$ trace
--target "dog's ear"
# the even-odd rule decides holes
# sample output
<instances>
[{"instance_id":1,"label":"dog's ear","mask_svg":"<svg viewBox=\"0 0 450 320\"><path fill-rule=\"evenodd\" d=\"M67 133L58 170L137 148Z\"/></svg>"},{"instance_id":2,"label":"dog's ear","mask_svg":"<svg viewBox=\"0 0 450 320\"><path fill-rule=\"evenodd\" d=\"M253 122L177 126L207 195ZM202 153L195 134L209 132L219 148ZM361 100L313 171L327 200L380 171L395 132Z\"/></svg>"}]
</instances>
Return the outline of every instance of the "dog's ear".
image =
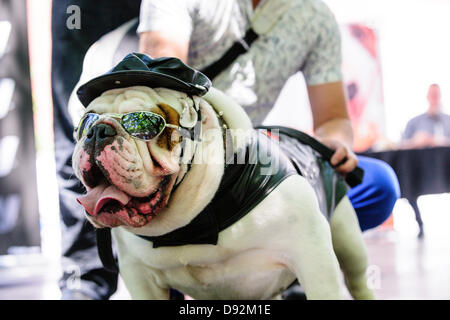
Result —
<instances>
[{"instance_id":1,"label":"dog's ear","mask_svg":"<svg viewBox=\"0 0 450 320\"><path fill-rule=\"evenodd\" d=\"M184 103L183 108L180 118L180 125L185 128L193 128L197 122L198 120L198 116L197 112L194 107L194 106L189 103Z\"/></svg>"}]
</instances>

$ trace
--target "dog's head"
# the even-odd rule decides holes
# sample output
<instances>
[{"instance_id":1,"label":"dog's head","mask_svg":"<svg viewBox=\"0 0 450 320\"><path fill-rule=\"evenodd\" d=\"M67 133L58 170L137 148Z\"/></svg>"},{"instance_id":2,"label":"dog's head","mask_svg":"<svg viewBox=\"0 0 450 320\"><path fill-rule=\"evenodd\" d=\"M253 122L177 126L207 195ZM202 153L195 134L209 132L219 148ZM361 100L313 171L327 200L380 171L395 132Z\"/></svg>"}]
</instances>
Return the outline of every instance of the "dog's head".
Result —
<instances>
[{"instance_id":1,"label":"dog's head","mask_svg":"<svg viewBox=\"0 0 450 320\"><path fill-rule=\"evenodd\" d=\"M181 180L186 172L187 164L182 159L190 159L194 153L194 140L183 135L183 130L192 132L198 119L198 112L194 98L182 92L162 88L152 89L143 85L106 91L87 106L85 114L94 114L95 116L84 117L86 124L81 119L73 161L73 167L76 175L86 187L88 193L77 199L85 209L89 220L97 227L115 227L123 225L135 228L148 224L167 204L172 191L177 181ZM138 139L130 134L122 120L121 115L141 111L151 112L161 116L170 127L165 127L158 136L150 140ZM140 126L139 121L133 125Z\"/></svg>"}]
</instances>

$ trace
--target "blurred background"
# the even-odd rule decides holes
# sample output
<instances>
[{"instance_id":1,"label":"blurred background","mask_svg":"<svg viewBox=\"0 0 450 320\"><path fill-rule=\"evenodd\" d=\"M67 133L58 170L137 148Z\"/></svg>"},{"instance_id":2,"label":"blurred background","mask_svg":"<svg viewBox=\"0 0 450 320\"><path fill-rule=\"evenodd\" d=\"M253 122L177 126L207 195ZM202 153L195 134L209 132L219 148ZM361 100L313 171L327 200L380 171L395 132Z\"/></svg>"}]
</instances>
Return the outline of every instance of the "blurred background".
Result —
<instances>
[{"instance_id":1,"label":"blurred background","mask_svg":"<svg viewBox=\"0 0 450 320\"><path fill-rule=\"evenodd\" d=\"M429 105L428 92L430 84L438 84L440 88L442 112L450 114L450 43L447 39L450 28L450 0L324 0L335 14L341 30L344 75L355 138L355 151L387 161L394 169L399 177L403 197L397 203L390 218L382 226L364 233L369 252L370 263L369 278L378 297L382 299L450 299L450 209L450 168L449 147L446 143L421 145L421 149L405 145L402 140L408 121L427 111ZM59 299L60 295L57 282L61 274L60 259L61 241L53 140L52 103L50 81L51 55L51 0L0 0L0 299ZM289 80L265 123L295 127L311 133L312 119L303 77L299 72ZM122 284L113 299L129 298Z\"/></svg>"}]
</instances>

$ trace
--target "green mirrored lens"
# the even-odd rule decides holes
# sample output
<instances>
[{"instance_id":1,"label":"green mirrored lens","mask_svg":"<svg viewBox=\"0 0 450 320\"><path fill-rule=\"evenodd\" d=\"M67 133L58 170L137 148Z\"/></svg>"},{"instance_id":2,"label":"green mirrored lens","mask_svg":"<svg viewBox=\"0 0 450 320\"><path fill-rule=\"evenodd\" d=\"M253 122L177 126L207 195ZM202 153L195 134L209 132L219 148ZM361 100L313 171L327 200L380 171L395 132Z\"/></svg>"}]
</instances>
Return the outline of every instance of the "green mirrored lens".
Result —
<instances>
[{"instance_id":1,"label":"green mirrored lens","mask_svg":"<svg viewBox=\"0 0 450 320\"><path fill-rule=\"evenodd\" d=\"M99 115L94 113L87 113L80 121L80 123L77 129L77 140L79 140L88 133L88 132L95 122L99 119Z\"/></svg>"},{"instance_id":2,"label":"green mirrored lens","mask_svg":"<svg viewBox=\"0 0 450 320\"><path fill-rule=\"evenodd\" d=\"M134 137L145 140L150 140L154 138L164 130L165 126L165 121L163 117L157 114L149 112L135 112L126 114L122 118L122 125L127 132Z\"/></svg>"}]
</instances>

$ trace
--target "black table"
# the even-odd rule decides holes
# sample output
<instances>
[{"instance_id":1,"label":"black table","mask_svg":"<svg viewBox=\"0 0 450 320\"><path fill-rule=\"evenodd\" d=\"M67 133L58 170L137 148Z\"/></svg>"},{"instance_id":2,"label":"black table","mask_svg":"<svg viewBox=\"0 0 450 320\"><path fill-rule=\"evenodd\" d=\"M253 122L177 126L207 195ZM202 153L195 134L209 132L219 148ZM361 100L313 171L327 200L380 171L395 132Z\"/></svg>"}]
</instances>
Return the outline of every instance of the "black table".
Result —
<instances>
[{"instance_id":1,"label":"black table","mask_svg":"<svg viewBox=\"0 0 450 320\"><path fill-rule=\"evenodd\" d=\"M432 148L396 150L379 152L371 152L360 154L362 155L382 160L386 162L393 168L397 175L399 181L401 192L401 197L406 198L413 207L420 230L419 237L423 236L423 224L420 212L417 203L417 198L421 195L443 193L450 192L450 147L432 147Z\"/></svg>"}]
</instances>

